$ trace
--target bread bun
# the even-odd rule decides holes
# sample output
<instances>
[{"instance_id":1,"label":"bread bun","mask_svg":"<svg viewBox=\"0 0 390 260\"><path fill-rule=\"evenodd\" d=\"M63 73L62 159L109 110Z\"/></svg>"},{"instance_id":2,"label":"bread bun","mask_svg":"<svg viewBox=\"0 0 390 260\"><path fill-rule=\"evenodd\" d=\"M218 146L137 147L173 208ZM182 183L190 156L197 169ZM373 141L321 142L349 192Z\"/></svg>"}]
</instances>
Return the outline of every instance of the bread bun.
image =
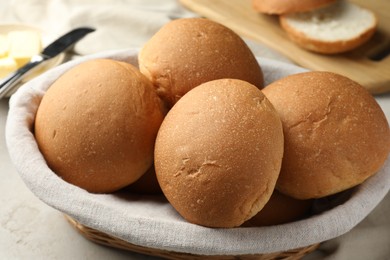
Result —
<instances>
[{"instance_id":1,"label":"bread bun","mask_svg":"<svg viewBox=\"0 0 390 260\"><path fill-rule=\"evenodd\" d=\"M377 26L377 19L372 11L365 9L347 1L339 1L331 5L305 13L297 13L280 16L280 23L282 27L287 33L290 39L305 49L315 52L326 54L332 54L345 52L353 49L368 41L373 35Z\"/></svg>"},{"instance_id":2,"label":"bread bun","mask_svg":"<svg viewBox=\"0 0 390 260\"><path fill-rule=\"evenodd\" d=\"M220 24L207 19L199 18L185 18L172 21L161 28L143 47L139 54L139 64L141 72L145 74L154 84L158 93L166 102L170 107L187 92L191 89L205 82L217 79L226 78L232 78L244 80L260 88L263 87L263 75L261 69L254 56L246 44L236 33Z\"/></svg>"},{"instance_id":3,"label":"bread bun","mask_svg":"<svg viewBox=\"0 0 390 260\"><path fill-rule=\"evenodd\" d=\"M85 62L72 68L57 79L44 95L37 112L35 123L35 135L39 148L51 169L63 179L90 192L102 193L115 191L137 180L152 165L155 137L164 116L162 103L156 94L152 85L135 67L127 63L104 59L98 59Z\"/></svg>"},{"instance_id":4,"label":"bread bun","mask_svg":"<svg viewBox=\"0 0 390 260\"><path fill-rule=\"evenodd\" d=\"M258 12L268 14L275 14L277 15L290 13L303 12L308 11L328 5L337 1L338 0L287 0L289 1L283 0L252 0L252 5L254 9Z\"/></svg>"},{"instance_id":5,"label":"bread bun","mask_svg":"<svg viewBox=\"0 0 390 260\"><path fill-rule=\"evenodd\" d=\"M275 190L272 195L270 199L261 211L252 218L245 222L242 226L247 227L269 226L274 225L278 225L295 221L302 219L308 216L310 212L313 200L298 200L283 194Z\"/></svg>"},{"instance_id":6,"label":"bread bun","mask_svg":"<svg viewBox=\"0 0 390 260\"><path fill-rule=\"evenodd\" d=\"M259 89L244 81L233 79L221 79L205 83L191 90L176 103L164 119L157 136L155 150L155 162L156 174L162 190L166 197L176 210L189 222L210 227L235 227L257 214L269 199L274 189L279 172L283 153L283 135L281 122L275 110Z\"/></svg>"},{"instance_id":7,"label":"bread bun","mask_svg":"<svg viewBox=\"0 0 390 260\"><path fill-rule=\"evenodd\" d=\"M381 168L388 156L390 148L390 132L388 123L382 110L373 97L359 84L343 76L329 72L321 72L317 71L297 74L285 77L267 86L263 91L280 115L283 125L285 140L285 148L281 172L277 184L277 189L283 193L298 199L319 198L345 190L361 183L374 174Z\"/></svg>"},{"instance_id":8,"label":"bread bun","mask_svg":"<svg viewBox=\"0 0 390 260\"><path fill-rule=\"evenodd\" d=\"M158 182L157 179L154 166L153 164L138 180L127 187L126 186L126 190L132 192L140 194L146 194L151 195L162 194L162 192Z\"/></svg>"}]
</instances>

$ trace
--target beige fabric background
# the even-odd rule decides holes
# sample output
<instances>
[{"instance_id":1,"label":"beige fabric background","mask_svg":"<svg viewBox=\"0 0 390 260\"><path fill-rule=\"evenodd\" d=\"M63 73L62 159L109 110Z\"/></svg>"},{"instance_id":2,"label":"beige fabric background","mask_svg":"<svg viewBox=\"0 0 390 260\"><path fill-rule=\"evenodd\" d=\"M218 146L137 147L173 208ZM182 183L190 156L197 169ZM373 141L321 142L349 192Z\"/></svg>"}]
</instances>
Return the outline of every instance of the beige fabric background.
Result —
<instances>
[{"instance_id":1,"label":"beige fabric background","mask_svg":"<svg viewBox=\"0 0 390 260\"><path fill-rule=\"evenodd\" d=\"M157 0L137 1L124 0L120 1L100 0L53 0L49 1L37 0L13 0L0 2L0 23L25 23L42 28L48 38L54 38L72 28L85 25L97 27L97 31L87 37L75 47L75 52L79 55L84 55L109 50L133 47L139 48L164 24L174 18L194 16L191 12L185 10L175 1L171 0L161 1ZM390 259L390 195L388 194L379 206L362 222L350 232L340 237L324 243L319 250L305 258L310 259L366 259L381 260ZM265 47L249 41L249 45L257 56L269 57L281 60L288 60Z\"/></svg>"}]
</instances>

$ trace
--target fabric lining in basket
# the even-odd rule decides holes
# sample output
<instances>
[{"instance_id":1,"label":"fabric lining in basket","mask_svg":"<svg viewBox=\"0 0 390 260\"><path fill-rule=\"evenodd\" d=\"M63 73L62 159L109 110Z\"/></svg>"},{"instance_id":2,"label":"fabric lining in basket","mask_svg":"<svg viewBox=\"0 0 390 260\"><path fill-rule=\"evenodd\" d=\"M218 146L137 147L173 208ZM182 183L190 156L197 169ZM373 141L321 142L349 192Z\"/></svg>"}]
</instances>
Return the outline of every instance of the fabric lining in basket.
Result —
<instances>
[{"instance_id":1,"label":"fabric lining in basket","mask_svg":"<svg viewBox=\"0 0 390 260\"><path fill-rule=\"evenodd\" d=\"M64 64L43 74L21 87L10 99L10 108L6 126L6 141L11 158L26 185L37 197L50 206L57 209L84 226L135 245L147 248L180 253L215 256L222 255L240 255L263 254L287 251L296 248L302 248L334 238L347 232L363 220L384 197L390 188L390 159L378 173L363 184L353 189L350 198L338 205L306 219L282 225L264 227L221 229L206 228L186 222L172 207L166 200L145 196L134 196L126 198L112 194L91 194L82 189L65 182L49 169L37 146L32 131L35 114L44 93L56 78L70 68L86 60L98 58L110 58L124 61L137 65L138 50L131 49L107 52L84 57ZM268 59L260 58L258 60L264 72L266 84L287 75L305 71L301 68Z\"/></svg>"},{"instance_id":2,"label":"fabric lining in basket","mask_svg":"<svg viewBox=\"0 0 390 260\"><path fill-rule=\"evenodd\" d=\"M305 247L296 249L292 249L284 252L277 252L265 254L250 254L237 256L219 255L210 256L166 251L159 249L148 248L141 246L135 245L114 237L93 229L85 226L65 214L65 217L70 224L82 235L86 238L96 243L112 247L148 255L161 257L167 259L194 259L205 260L203 259L212 260L231 260L235 259L248 260L272 260L276 259L281 260L297 260L319 248L319 243Z\"/></svg>"}]
</instances>

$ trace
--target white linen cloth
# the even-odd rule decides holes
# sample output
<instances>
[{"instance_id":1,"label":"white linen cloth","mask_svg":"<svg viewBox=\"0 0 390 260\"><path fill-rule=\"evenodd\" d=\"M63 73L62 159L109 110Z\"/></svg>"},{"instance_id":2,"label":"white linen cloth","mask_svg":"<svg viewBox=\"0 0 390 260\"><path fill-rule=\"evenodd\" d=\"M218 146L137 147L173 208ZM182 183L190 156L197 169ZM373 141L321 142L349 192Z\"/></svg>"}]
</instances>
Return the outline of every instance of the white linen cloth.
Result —
<instances>
[{"instance_id":1,"label":"white linen cloth","mask_svg":"<svg viewBox=\"0 0 390 260\"><path fill-rule=\"evenodd\" d=\"M90 26L95 27L97 31L89 35L76 45L75 50L76 55L85 55L103 51L134 47L139 48L164 24L172 19L197 15L185 10L176 0L49 0L12 0L8 1L0 1L0 23L24 23L37 26L43 30L46 38L53 39L73 28L79 26ZM347 233L322 244L319 250L309 255L306 259L324 259L333 260L356 259L365 259L381 260L388 259L390 255L390 192L376 209L359 224ZM258 56L288 61L286 58L259 44L247 41L254 52ZM39 182L44 183L47 178L51 179L54 177L47 177L46 172L36 173L37 180L33 183L25 182L30 187ZM82 209L88 202L75 204L71 209L73 213ZM91 218L85 218L85 222L100 225L104 224ZM46 193L48 197L56 195L56 191L52 188ZM354 216L350 211L346 213L353 219L360 217ZM155 202L155 206L164 207L162 203ZM31 122L34 115L30 114L30 119L26 119ZM32 191L39 190L38 186ZM33 163L30 167L37 167ZM66 198L68 202L73 198ZM163 242L169 244L170 240ZM78 194L83 192L77 190ZM38 104L33 102L33 106Z\"/></svg>"},{"instance_id":2,"label":"white linen cloth","mask_svg":"<svg viewBox=\"0 0 390 260\"><path fill-rule=\"evenodd\" d=\"M85 26L91 26L97 29L95 33L88 36L82 42L78 43L75 50L79 54L84 55L99 52L106 50L129 48L142 46L162 25L175 18L193 16L195 15L187 11L175 1L147 0L72 0L12 0L10 1L1 1L0 7L0 17L2 23L12 23L19 22L36 26L42 29L45 34L49 35L52 39L76 27Z\"/></svg>"},{"instance_id":3,"label":"white linen cloth","mask_svg":"<svg viewBox=\"0 0 390 260\"><path fill-rule=\"evenodd\" d=\"M173 251L205 255L225 255L254 254L284 251L328 240L339 236L349 231L368 215L383 198L390 188L390 158L381 171L360 186L353 190L351 199L323 213L314 215L308 219L270 227L219 229L207 228L188 223L162 198L124 194L91 194L64 181L49 169L37 146L32 130L36 110L45 92L56 78L70 68L88 59L103 57L126 61L137 66L137 50L129 49L86 56L69 62L49 71L24 85L10 99L10 109L6 127L6 140L11 158L22 178L33 193L47 204L69 215L85 225L137 245ZM262 58L258 60L262 66L267 84L283 76L304 71L303 69L292 65Z\"/></svg>"},{"instance_id":4,"label":"white linen cloth","mask_svg":"<svg viewBox=\"0 0 390 260\"><path fill-rule=\"evenodd\" d=\"M89 35L75 45L74 54L81 55L86 55L109 50L132 48L140 48L149 39L165 24L173 19L199 16L187 10L175 0L59 0L12 0L10 1L0 1L0 23L23 23L35 26L43 30L44 44L49 44L52 40L74 28L85 26L91 26L97 30ZM288 59L266 47L247 40L248 44L252 47L257 56L263 56L287 61Z\"/></svg>"}]
</instances>

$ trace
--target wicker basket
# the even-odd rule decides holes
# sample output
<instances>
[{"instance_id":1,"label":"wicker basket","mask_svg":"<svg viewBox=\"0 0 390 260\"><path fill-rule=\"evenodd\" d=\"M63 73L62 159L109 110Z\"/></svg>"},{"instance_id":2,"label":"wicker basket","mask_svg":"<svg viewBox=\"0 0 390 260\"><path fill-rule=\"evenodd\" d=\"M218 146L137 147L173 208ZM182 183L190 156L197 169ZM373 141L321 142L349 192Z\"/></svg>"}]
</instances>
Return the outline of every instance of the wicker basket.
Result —
<instances>
[{"instance_id":1,"label":"wicker basket","mask_svg":"<svg viewBox=\"0 0 390 260\"><path fill-rule=\"evenodd\" d=\"M109 58L128 62L136 66L138 50L130 49L102 53L85 57L68 62L45 73L21 87L11 99L6 128L6 137L9 154L21 177L29 189L43 202L65 214L70 223L85 237L97 243L149 255L173 259L299 259L316 249L319 243L332 239L348 232L367 216L383 198L390 188L390 157L380 172L352 191L344 198L339 194L330 201L325 201L319 212L304 220L270 227L237 228L218 230L192 225L183 220L166 201L157 199L122 196L115 194L91 194L66 182L57 176L47 165L37 146L36 141L32 132L34 119L41 97L54 80L70 68L86 60L97 58ZM262 67L267 85L284 76L304 71L302 68L262 58Z\"/></svg>"},{"instance_id":2,"label":"wicker basket","mask_svg":"<svg viewBox=\"0 0 390 260\"><path fill-rule=\"evenodd\" d=\"M125 241L91 228L83 225L74 219L67 215L64 216L70 224L82 235L90 241L103 245L130 251L142 254L165 258L168 259L198 259L233 260L241 259L244 260L285 260L297 260L317 249L320 244L318 243L306 247L285 251L287 252L279 252L264 254L241 255L237 256L229 255L217 255L209 256L189 254L188 253L174 252L151 248L141 246L129 243Z\"/></svg>"}]
</instances>

